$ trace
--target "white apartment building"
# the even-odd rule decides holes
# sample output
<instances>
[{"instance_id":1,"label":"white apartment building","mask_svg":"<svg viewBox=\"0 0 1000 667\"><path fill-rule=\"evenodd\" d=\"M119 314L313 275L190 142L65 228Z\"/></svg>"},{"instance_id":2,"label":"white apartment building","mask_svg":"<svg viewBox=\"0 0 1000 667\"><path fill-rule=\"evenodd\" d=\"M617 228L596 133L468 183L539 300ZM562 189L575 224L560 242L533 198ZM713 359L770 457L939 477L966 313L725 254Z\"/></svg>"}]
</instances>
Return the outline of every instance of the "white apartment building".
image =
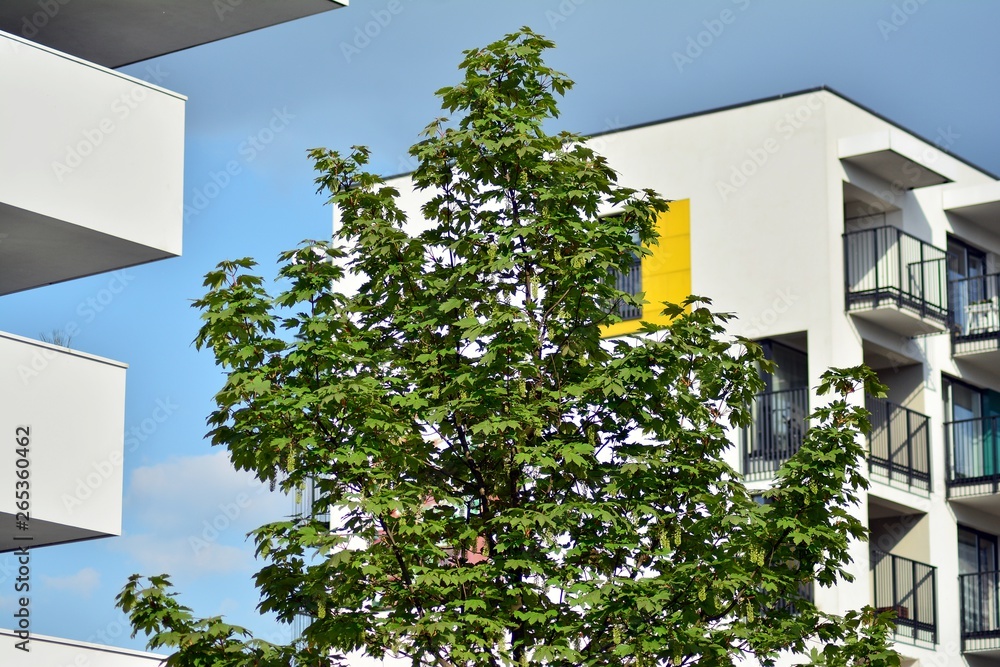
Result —
<instances>
[{"instance_id":1,"label":"white apartment building","mask_svg":"<svg viewBox=\"0 0 1000 667\"><path fill-rule=\"evenodd\" d=\"M949 131L924 139L829 89L821 88L622 130L592 139L629 187L649 187L676 201L661 221L662 242L630 278L651 304L692 293L712 298L716 310L738 314L731 331L758 340L780 367L757 402L754 427L734 434L733 465L755 484L766 485L776 469L801 443L820 373L828 367L869 364L889 388L887 400L867 400L874 427L868 438L870 488L858 510L867 520L872 539L853 548L855 582L812 592L820 608L839 613L868 604L897 611L896 646L905 658L926 665L1000 664L1000 320L1000 184L997 177L947 152ZM658 309L652 304L616 326L612 334L635 330L639 318L657 320Z\"/></svg>"},{"instance_id":2,"label":"white apartment building","mask_svg":"<svg viewBox=\"0 0 1000 667\"><path fill-rule=\"evenodd\" d=\"M72 2L68 0L5 0L0 7L0 208L0 295L180 255L183 217L184 96L117 72L113 68L347 5L346 0L217 1L179 0ZM0 332L0 430L5 444L0 451L0 533L0 551L31 549L121 534L126 364L55 345ZM28 653L16 647L24 639L15 629L0 632L0 665L82 665L104 667L158 663L161 657L78 642L31 636ZM3 596L32 596L8 580ZM31 515L26 528L18 528L18 511Z\"/></svg>"},{"instance_id":3,"label":"white apartment building","mask_svg":"<svg viewBox=\"0 0 1000 667\"><path fill-rule=\"evenodd\" d=\"M713 299L713 310L738 314L730 332L758 340L780 367L757 402L754 428L732 434L731 464L756 487L765 488L782 462L800 447L820 374L827 368L869 364L889 388L887 400L868 400L874 430L868 435L870 488L857 510L871 529L871 542L853 545L853 582L807 592L824 611L842 613L868 604L897 613L896 643L907 664L946 666L1000 664L1000 185L996 176L949 153L950 130L943 127L935 138L921 138L826 87L595 135L588 141L619 173L621 185L653 189L674 202L660 220L661 243L620 281L621 289L645 293L646 307L622 313L627 319L609 328L609 336L637 332L639 320L662 321L657 303L694 294ZM403 209L415 213L425 197L399 178Z\"/></svg>"}]
</instances>

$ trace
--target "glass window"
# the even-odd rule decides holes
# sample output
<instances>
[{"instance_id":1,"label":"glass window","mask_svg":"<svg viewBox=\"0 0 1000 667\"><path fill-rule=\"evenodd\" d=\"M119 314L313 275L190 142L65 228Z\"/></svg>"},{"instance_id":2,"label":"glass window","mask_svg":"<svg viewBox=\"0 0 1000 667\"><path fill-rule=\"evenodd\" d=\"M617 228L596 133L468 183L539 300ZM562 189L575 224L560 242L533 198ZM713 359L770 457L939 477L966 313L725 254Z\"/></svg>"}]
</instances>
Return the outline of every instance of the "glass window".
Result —
<instances>
[{"instance_id":1,"label":"glass window","mask_svg":"<svg viewBox=\"0 0 1000 667\"><path fill-rule=\"evenodd\" d=\"M768 391L782 391L792 389L799 389L808 387L808 358L806 353L771 340L765 340L760 343L763 349L765 358L775 362L776 368L773 375L763 377L768 386Z\"/></svg>"},{"instance_id":2,"label":"glass window","mask_svg":"<svg viewBox=\"0 0 1000 667\"><path fill-rule=\"evenodd\" d=\"M959 381L944 377L943 382L946 421L958 421L982 418L983 393L982 391Z\"/></svg>"}]
</instances>

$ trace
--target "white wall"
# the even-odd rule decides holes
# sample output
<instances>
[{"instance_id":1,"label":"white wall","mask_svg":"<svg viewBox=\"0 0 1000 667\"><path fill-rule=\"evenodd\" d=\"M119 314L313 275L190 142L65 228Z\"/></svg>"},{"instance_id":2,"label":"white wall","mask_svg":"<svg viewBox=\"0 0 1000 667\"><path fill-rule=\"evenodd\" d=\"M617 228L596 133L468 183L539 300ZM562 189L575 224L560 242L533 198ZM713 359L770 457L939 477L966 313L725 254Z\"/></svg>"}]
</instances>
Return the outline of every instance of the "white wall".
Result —
<instances>
[{"instance_id":1,"label":"white wall","mask_svg":"<svg viewBox=\"0 0 1000 667\"><path fill-rule=\"evenodd\" d=\"M0 332L0 442L0 512L13 515L17 510L15 499L18 463L17 428L29 428L28 460L31 530L26 533L37 537L24 545L35 546L45 539L61 540L120 534L121 527L124 431L125 368L124 364ZM14 520L8 517L3 524L10 528L0 533L0 549L22 546L11 542Z\"/></svg>"}]
</instances>

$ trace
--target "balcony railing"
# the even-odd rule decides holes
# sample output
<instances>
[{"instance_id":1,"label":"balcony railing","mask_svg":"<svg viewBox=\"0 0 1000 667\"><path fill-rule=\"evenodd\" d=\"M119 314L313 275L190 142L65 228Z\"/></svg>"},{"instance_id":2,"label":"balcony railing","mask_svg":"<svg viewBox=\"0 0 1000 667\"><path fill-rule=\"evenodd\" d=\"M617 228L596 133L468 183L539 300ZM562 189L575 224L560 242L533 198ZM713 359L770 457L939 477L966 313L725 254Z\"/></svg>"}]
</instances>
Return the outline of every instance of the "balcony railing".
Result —
<instances>
[{"instance_id":1,"label":"balcony railing","mask_svg":"<svg viewBox=\"0 0 1000 667\"><path fill-rule=\"evenodd\" d=\"M949 497L988 494L996 494L1000 485L1000 417L986 417L949 422L945 423L946 448L948 455L947 483Z\"/></svg>"},{"instance_id":2,"label":"balcony railing","mask_svg":"<svg viewBox=\"0 0 1000 667\"><path fill-rule=\"evenodd\" d=\"M616 271L611 272L614 281L614 285L617 290L633 295L637 295L643 291L642 285L641 262L640 257L635 257L628 271L624 272ZM643 314L642 306L632 305L619 300L615 305L614 313L624 320L641 319Z\"/></svg>"},{"instance_id":3,"label":"balcony railing","mask_svg":"<svg viewBox=\"0 0 1000 667\"><path fill-rule=\"evenodd\" d=\"M799 584L798 591L798 596L795 600L783 599L776 604L774 609L778 611L785 611L794 616L800 614L801 608L797 606L800 601L814 602L814 586L812 581Z\"/></svg>"},{"instance_id":4,"label":"balcony railing","mask_svg":"<svg viewBox=\"0 0 1000 667\"><path fill-rule=\"evenodd\" d=\"M304 519L310 519L322 523L329 524L331 516L328 508L323 509L322 511L318 509L317 500L320 494L317 488L317 480L313 478L309 478L305 483L303 488L296 494L295 511L297 515Z\"/></svg>"},{"instance_id":5,"label":"balcony railing","mask_svg":"<svg viewBox=\"0 0 1000 667\"><path fill-rule=\"evenodd\" d=\"M997 350L1000 339L1000 273L950 281L950 321L955 355L971 354Z\"/></svg>"},{"instance_id":6,"label":"balcony railing","mask_svg":"<svg viewBox=\"0 0 1000 667\"><path fill-rule=\"evenodd\" d=\"M879 611L895 611L895 638L916 642L937 644L936 604L936 567L877 550L871 552L875 608Z\"/></svg>"},{"instance_id":7,"label":"balcony railing","mask_svg":"<svg viewBox=\"0 0 1000 667\"><path fill-rule=\"evenodd\" d=\"M930 319L945 325L948 316L946 252L912 236L895 227L887 226L844 233L846 293L846 306L848 311L872 310L888 306L911 312L921 318Z\"/></svg>"},{"instance_id":8,"label":"balcony railing","mask_svg":"<svg viewBox=\"0 0 1000 667\"><path fill-rule=\"evenodd\" d=\"M746 479L760 479L770 477L777 471L781 464L799 450L807 431L808 401L808 387L757 394L752 409L752 424L742 431L743 472Z\"/></svg>"},{"instance_id":9,"label":"balcony railing","mask_svg":"<svg viewBox=\"0 0 1000 667\"><path fill-rule=\"evenodd\" d=\"M909 487L926 491L930 491L930 462L929 417L886 400L867 397L866 408L871 414L872 431L868 434L869 452L869 466L872 473L887 478L889 482L905 483Z\"/></svg>"},{"instance_id":10,"label":"balcony railing","mask_svg":"<svg viewBox=\"0 0 1000 667\"><path fill-rule=\"evenodd\" d=\"M960 575L961 619L962 651L993 650L1000 649L1000 572L993 571Z\"/></svg>"}]
</instances>

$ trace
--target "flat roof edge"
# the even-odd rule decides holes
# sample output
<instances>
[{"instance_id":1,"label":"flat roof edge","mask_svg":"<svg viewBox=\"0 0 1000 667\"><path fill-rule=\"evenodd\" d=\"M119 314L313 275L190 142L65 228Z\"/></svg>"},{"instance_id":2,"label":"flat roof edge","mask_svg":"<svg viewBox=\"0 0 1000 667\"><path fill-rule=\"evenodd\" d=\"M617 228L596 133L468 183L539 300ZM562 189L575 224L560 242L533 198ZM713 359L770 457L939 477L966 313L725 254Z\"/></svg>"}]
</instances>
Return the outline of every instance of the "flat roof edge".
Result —
<instances>
[{"instance_id":1,"label":"flat roof edge","mask_svg":"<svg viewBox=\"0 0 1000 667\"><path fill-rule=\"evenodd\" d=\"M834 95L877 118L927 144L970 167L995 180L1000 180L1000 176L942 147L938 146L932 141L827 85L822 85L814 87L755 99L751 100L643 122L589 134L580 135L585 139L590 139L672 122L741 108L824 91ZM413 174L413 170L382 176L383 180L399 179Z\"/></svg>"}]
</instances>

